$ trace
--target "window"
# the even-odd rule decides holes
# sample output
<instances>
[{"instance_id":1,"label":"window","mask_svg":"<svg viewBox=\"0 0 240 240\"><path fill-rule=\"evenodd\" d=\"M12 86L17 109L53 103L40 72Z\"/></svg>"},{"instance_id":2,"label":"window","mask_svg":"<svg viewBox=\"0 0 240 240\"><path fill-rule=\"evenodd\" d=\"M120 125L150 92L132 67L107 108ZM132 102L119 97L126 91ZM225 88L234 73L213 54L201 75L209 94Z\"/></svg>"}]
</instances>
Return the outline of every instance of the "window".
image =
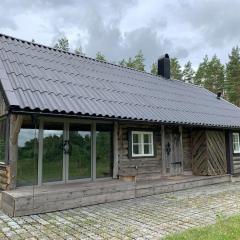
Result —
<instances>
[{"instance_id":1,"label":"window","mask_svg":"<svg viewBox=\"0 0 240 240\"><path fill-rule=\"evenodd\" d=\"M91 154L92 148L91 144L92 142L91 125L75 124L70 124L69 135L69 142L70 146L69 157L69 168L68 170L69 180L81 179L86 178L91 178L91 170L92 166L91 161Z\"/></svg>"},{"instance_id":2,"label":"window","mask_svg":"<svg viewBox=\"0 0 240 240\"><path fill-rule=\"evenodd\" d=\"M17 171L17 186L24 186L37 184L37 180L38 158L38 127L36 127L32 124L24 125L24 123L20 131L18 139L18 150Z\"/></svg>"},{"instance_id":3,"label":"window","mask_svg":"<svg viewBox=\"0 0 240 240\"><path fill-rule=\"evenodd\" d=\"M5 162L6 145L6 119L2 119L1 121L0 119L0 162L3 163Z\"/></svg>"},{"instance_id":4,"label":"window","mask_svg":"<svg viewBox=\"0 0 240 240\"><path fill-rule=\"evenodd\" d=\"M132 134L132 156L134 157L153 156L154 156L153 145L153 132L149 132L133 131Z\"/></svg>"},{"instance_id":5,"label":"window","mask_svg":"<svg viewBox=\"0 0 240 240\"><path fill-rule=\"evenodd\" d=\"M233 133L233 149L234 153L240 153L240 144L239 137L239 133Z\"/></svg>"},{"instance_id":6,"label":"window","mask_svg":"<svg viewBox=\"0 0 240 240\"><path fill-rule=\"evenodd\" d=\"M112 127L111 125L107 125L97 124L96 129L96 177L98 178L111 177L112 175L113 156L112 141Z\"/></svg>"}]
</instances>

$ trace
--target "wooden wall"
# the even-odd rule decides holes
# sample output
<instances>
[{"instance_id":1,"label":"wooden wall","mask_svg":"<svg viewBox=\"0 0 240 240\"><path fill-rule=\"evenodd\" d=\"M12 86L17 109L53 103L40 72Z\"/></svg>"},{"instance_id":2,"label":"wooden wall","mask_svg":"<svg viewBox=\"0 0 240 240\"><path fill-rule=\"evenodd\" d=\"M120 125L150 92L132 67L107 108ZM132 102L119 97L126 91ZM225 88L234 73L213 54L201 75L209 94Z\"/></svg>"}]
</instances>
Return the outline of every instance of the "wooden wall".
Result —
<instances>
[{"instance_id":1,"label":"wooden wall","mask_svg":"<svg viewBox=\"0 0 240 240\"><path fill-rule=\"evenodd\" d=\"M233 174L238 174L236 175L240 174L240 155L238 154L233 154Z\"/></svg>"},{"instance_id":2,"label":"wooden wall","mask_svg":"<svg viewBox=\"0 0 240 240\"><path fill-rule=\"evenodd\" d=\"M192 169L192 146L191 133L191 129L189 128L183 128L182 134L183 150L183 170L186 171L191 171Z\"/></svg>"},{"instance_id":3,"label":"wooden wall","mask_svg":"<svg viewBox=\"0 0 240 240\"><path fill-rule=\"evenodd\" d=\"M0 168L0 189L3 190L8 190L9 188L10 183L11 179L10 168L9 166L1 165Z\"/></svg>"},{"instance_id":4,"label":"wooden wall","mask_svg":"<svg viewBox=\"0 0 240 240\"><path fill-rule=\"evenodd\" d=\"M227 172L226 146L225 141L225 132L222 130L215 130L195 129L192 133L193 157L193 173L196 175L219 175L226 174Z\"/></svg>"},{"instance_id":5,"label":"wooden wall","mask_svg":"<svg viewBox=\"0 0 240 240\"><path fill-rule=\"evenodd\" d=\"M118 171L119 176L126 177L136 176L137 178L142 179L150 177L156 177L161 175L161 126L142 125L128 124L119 125L118 143L119 151L119 173ZM156 155L154 157L138 158L130 158L128 148L129 147L128 136L129 130L139 130L152 130L154 133L154 139L156 151Z\"/></svg>"}]
</instances>

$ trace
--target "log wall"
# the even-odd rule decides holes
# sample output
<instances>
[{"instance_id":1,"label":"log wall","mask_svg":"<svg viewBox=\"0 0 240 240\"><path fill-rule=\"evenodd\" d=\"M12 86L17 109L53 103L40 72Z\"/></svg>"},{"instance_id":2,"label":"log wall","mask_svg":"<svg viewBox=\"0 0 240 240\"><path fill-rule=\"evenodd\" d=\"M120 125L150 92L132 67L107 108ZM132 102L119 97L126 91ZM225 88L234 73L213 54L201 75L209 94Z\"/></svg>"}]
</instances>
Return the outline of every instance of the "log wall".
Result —
<instances>
[{"instance_id":1,"label":"log wall","mask_svg":"<svg viewBox=\"0 0 240 240\"><path fill-rule=\"evenodd\" d=\"M238 174L236 175L240 174L240 155L238 154L233 154L233 174Z\"/></svg>"},{"instance_id":2,"label":"log wall","mask_svg":"<svg viewBox=\"0 0 240 240\"><path fill-rule=\"evenodd\" d=\"M156 177L161 175L161 153L162 155L161 148L161 126L153 126L143 125L128 124L124 125L119 125L118 145L119 151L119 169L118 173L121 178L125 177L128 178L133 176L139 179L151 177ZM134 158L129 158L129 143L128 138L129 130L139 130L152 130L154 133L154 139L155 149L156 153L154 157Z\"/></svg>"},{"instance_id":3,"label":"log wall","mask_svg":"<svg viewBox=\"0 0 240 240\"><path fill-rule=\"evenodd\" d=\"M5 165L0 165L0 189L3 190L8 190L9 188L11 177L10 171L10 167Z\"/></svg>"}]
</instances>

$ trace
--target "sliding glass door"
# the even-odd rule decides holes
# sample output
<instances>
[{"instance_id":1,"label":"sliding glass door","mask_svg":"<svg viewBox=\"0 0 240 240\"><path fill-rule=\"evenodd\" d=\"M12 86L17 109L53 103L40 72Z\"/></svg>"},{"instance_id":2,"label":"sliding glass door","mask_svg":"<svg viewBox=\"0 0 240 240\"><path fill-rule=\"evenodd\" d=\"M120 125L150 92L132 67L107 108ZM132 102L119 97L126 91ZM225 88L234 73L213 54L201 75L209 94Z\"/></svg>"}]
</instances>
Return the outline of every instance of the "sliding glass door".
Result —
<instances>
[{"instance_id":1,"label":"sliding glass door","mask_svg":"<svg viewBox=\"0 0 240 240\"><path fill-rule=\"evenodd\" d=\"M91 125L75 124L70 124L69 129L69 147L68 168L68 178L69 180L73 180L87 178L91 178L92 176L92 170L91 151L92 153L91 145L92 141L91 132Z\"/></svg>"},{"instance_id":2,"label":"sliding glass door","mask_svg":"<svg viewBox=\"0 0 240 240\"><path fill-rule=\"evenodd\" d=\"M18 142L18 158L17 181L17 186L51 183L58 183L84 179L94 180L100 178L112 177L113 161L112 124L101 124L80 122L76 123L67 121L58 122L53 120L46 121L41 119L40 126L27 125L23 125L20 132Z\"/></svg>"},{"instance_id":3,"label":"sliding glass door","mask_svg":"<svg viewBox=\"0 0 240 240\"><path fill-rule=\"evenodd\" d=\"M96 178L103 178L110 177L112 176L113 162L113 157L112 130L112 126L110 125L97 124L96 129Z\"/></svg>"},{"instance_id":4,"label":"sliding glass door","mask_svg":"<svg viewBox=\"0 0 240 240\"><path fill-rule=\"evenodd\" d=\"M63 181L63 135L64 133L63 128L63 123L59 123L53 122L55 123L44 123L43 134L43 144L42 165L42 180L44 183L51 182Z\"/></svg>"}]
</instances>

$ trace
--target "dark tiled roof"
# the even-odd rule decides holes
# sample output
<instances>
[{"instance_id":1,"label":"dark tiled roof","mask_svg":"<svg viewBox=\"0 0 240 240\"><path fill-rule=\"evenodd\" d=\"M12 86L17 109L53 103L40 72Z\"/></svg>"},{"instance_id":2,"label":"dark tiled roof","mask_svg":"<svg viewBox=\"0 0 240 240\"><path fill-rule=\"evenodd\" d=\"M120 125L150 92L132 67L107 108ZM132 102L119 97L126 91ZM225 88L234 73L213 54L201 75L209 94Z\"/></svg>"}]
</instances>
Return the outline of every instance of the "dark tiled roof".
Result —
<instances>
[{"instance_id":1,"label":"dark tiled roof","mask_svg":"<svg viewBox=\"0 0 240 240\"><path fill-rule=\"evenodd\" d=\"M146 73L108 63L97 61L93 59L60 51L44 46L20 40L10 37L4 35L0 35L0 76L2 84L9 102L10 106L15 106L22 110L27 109L33 111L46 111L70 114L88 115L111 118L112 117L117 118L182 124L201 125L224 127L240 127L240 109L224 100L218 100L214 94L203 88L175 80L166 80L160 77Z\"/></svg>"}]
</instances>

